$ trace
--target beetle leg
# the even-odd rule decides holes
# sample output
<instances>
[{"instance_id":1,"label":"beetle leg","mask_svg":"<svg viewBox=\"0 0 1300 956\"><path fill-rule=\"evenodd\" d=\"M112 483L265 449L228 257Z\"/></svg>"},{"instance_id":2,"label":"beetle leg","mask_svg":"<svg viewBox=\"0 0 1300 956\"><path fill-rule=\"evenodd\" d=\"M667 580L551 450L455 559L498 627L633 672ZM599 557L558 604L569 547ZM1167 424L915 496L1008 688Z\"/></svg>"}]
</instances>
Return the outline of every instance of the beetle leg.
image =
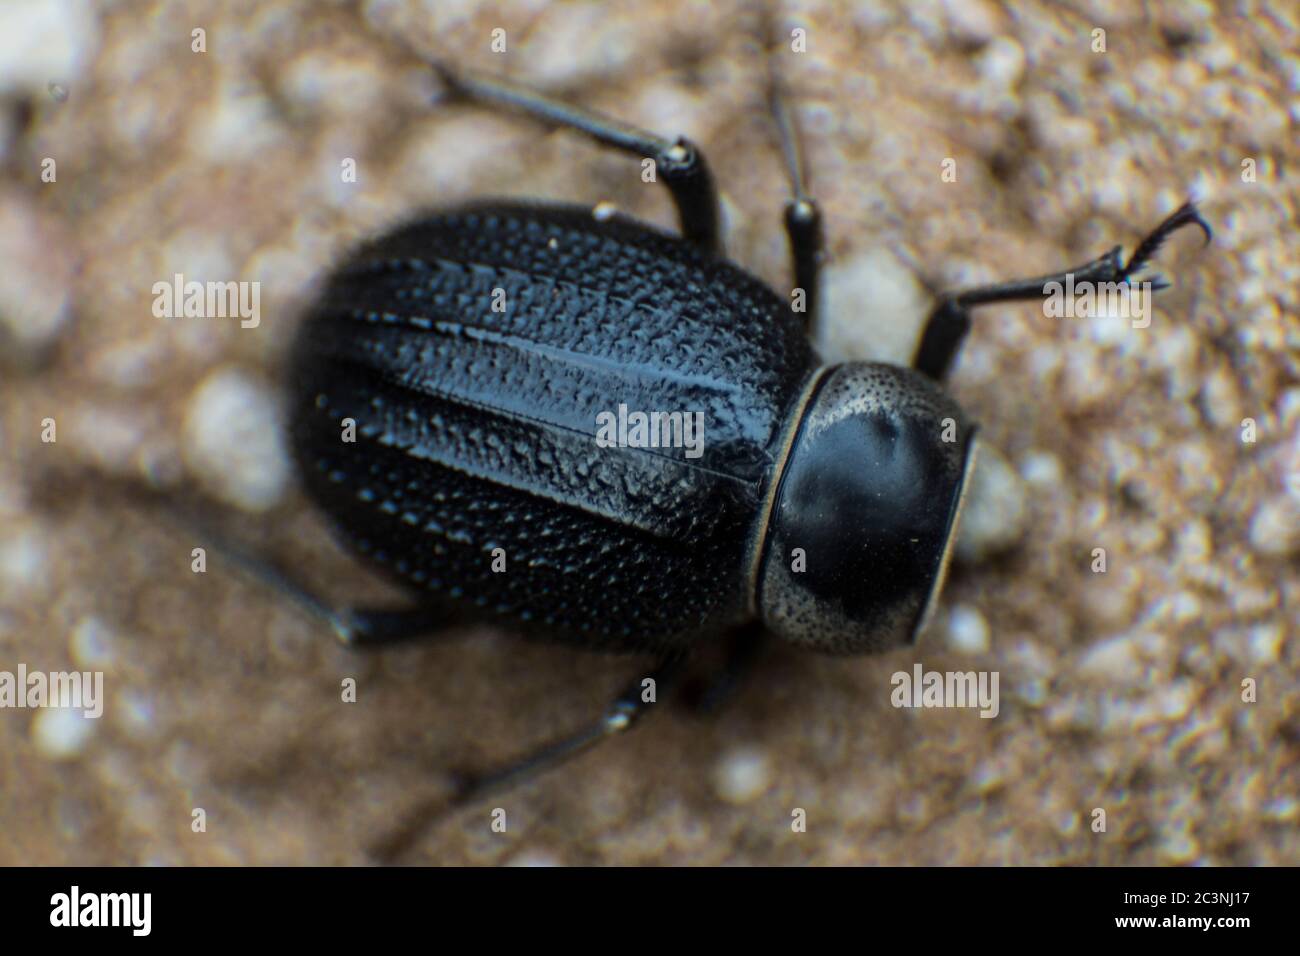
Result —
<instances>
[{"instance_id":1,"label":"beetle leg","mask_svg":"<svg viewBox=\"0 0 1300 956\"><path fill-rule=\"evenodd\" d=\"M350 648L364 649L401 643L423 637L456 623L454 616L447 608L429 603L400 608L353 606L336 607L281 570L257 558L240 555L236 559L245 573L281 592L310 614L328 625L340 642Z\"/></svg>"},{"instance_id":2,"label":"beetle leg","mask_svg":"<svg viewBox=\"0 0 1300 956\"><path fill-rule=\"evenodd\" d=\"M210 528L183 515L178 515L244 575L284 595L313 617L328 625L342 643L350 647L363 648L399 643L424 636L455 623L454 614L447 608L432 604L422 604L404 608L364 607L336 607L299 580L264 558L236 545Z\"/></svg>"},{"instance_id":3,"label":"beetle leg","mask_svg":"<svg viewBox=\"0 0 1300 956\"><path fill-rule=\"evenodd\" d=\"M348 647L367 648L391 645L427 636L434 631L447 628L453 621L446 608L435 605L417 605L407 608L351 607L335 610L330 613L330 623L339 639Z\"/></svg>"},{"instance_id":4,"label":"beetle leg","mask_svg":"<svg viewBox=\"0 0 1300 956\"><path fill-rule=\"evenodd\" d=\"M728 703L755 665L768 641L769 634L759 621L743 625L732 634L725 661L721 667L690 700L690 705L695 714L706 715L715 713Z\"/></svg>"},{"instance_id":5,"label":"beetle leg","mask_svg":"<svg viewBox=\"0 0 1300 956\"><path fill-rule=\"evenodd\" d=\"M297 581L278 569L257 559L242 558L241 563L245 571L284 594L313 616L330 626L338 640L347 647L361 649L392 645L427 636L456 622L445 607L429 604L399 608L349 606L335 607Z\"/></svg>"},{"instance_id":6,"label":"beetle leg","mask_svg":"<svg viewBox=\"0 0 1300 956\"><path fill-rule=\"evenodd\" d=\"M441 62L434 62L434 70L449 93L481 104L507 106L546 123L578 131L607 146L654 161L656 172L670 191L678 213L684 238L711 253L722 254L719 236L719 204L711 171L700 148L683 137L668 139L594 112L555 100L499 77L487 77L455 70Z\"/></svg>"},{"instance_id":7,"label":"beetle leg","mask_svg":"<svg viewBox=\"0 0 1300 956\"><path fill-rule=\"evenodd\" d=\"M788 202L784 211L784 221L791 248L795 286L803 291L803 318L805 329L811 333L817 321L816 309L818 301L820 263L824 246L821 212L815 201L809 197L797 195Z\"/></svg>"},{"instance_id":8,"label":"beetle leg","mask_svg":"<svg viewBox=\"0 0 1300 956\"><path fill-rule=\"evenodd\" d=\"M400 826L370 848L370 855L382 862L393 862L416 841L421 832L443 817L487 795L511 788L569 761L609 737L627 731L639 717L646 713L661 693L671 690L683 671L688 659L684 653L665 656L647 677L634 680L617 696L598 720L576 732L543 745L490 772L459 778L449 802L444 798L417 807ZM649 685L654 687L653 699L646 700Z\"/></svg>"},{"instance_id":9,"label":"beetle leg","mask_svg":"<svg viewBox=\"0 0 1300 956\"><path fill-rule=\"evenodd\" d=\"M944 380L970 328L971 322L969 311L954 298L949 297L942 300L931 313L924 328L912 363L915 368L936 381Z\"/></svg>"},{"instance_id":10,"label":"beetle leg","mask_svg":"<svg viewBox=\"0 0 1300 956\"><path fill-rule=\"evenodd\" d=\"M688 658L685 654L678 653L664 658L647 677L634 680L611 703L601 717L581 730L548 743L494 771L462 779L457 788L454 800L457 804L464 804L547 771L581 754L606 738L629 730L640 716L645 714L661 694L672 689L683 671Z\"/></svg>"},{"instance_id":11,"label":"beetle leg","mask_svg":"<svg viewBox=\"0 0 1300 956\"><path fill-rule=\"evenodd\" d=\"M333 606L299 582L273 566L256 559L241 556L239 562L245 572L282 593L311 615L329 626L341 643L351 648L371 648L401 643L426 636L455 622L447 609L436 605L422 604L404 608Z\"/></svg>"},{"instance_id":12,"label":"beetle leg","mask_svg":"<svg viewBox=\"0 0 1300 956\"><path fill-rule=\"evenodd\" d=\"M924 329L913 362L914 367L938 381L944 378L970 327L969 308L995 302L1044 299L1049 293L1047 285L1054 283L1065 286L1070 279L1076 284L1131 281L1170 234L1187 225L1196 225L1205 232L1207 244L1212 236L1210 228L1190 200L1165 219L1143 239L1126 263L1121 259L1121 246L1116 246L1097 258L1065 272L981 287L943 297L930 316ZM1151 279L1152 290L1167 288L1169 284L1158 276Z\"/></svg>"},{"instance_id":13,"label":"beetle leg","mask_svg":"<svg viewBox=\"0 0 1300 956\"><path fill-rule=\"evenodd\" d=\"M792 195L785 206L783 218L789 241L796 290L802 290L801 309L792 300L792 308L802 313L805 329L811 333L817 318L816 306L818 301L820 266L824 251L824 234L820 209L807 190L803 152L797 122L769 59L768 102L780 139Z\"/></svg>"}]
</instances>

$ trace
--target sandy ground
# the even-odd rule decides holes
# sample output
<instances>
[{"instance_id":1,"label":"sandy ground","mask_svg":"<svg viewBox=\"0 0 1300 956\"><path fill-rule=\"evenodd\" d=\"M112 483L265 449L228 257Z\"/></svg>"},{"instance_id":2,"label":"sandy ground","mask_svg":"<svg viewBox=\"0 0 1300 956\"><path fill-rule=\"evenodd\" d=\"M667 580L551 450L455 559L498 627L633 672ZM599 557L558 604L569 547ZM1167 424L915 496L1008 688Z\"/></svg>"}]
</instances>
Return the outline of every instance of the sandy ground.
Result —
<instances>
[{"instance_id":1,"label":"sandy ground","mask_svg":"<svg viewBox=\"0 0 1300 956\"><path fill-rule=\"evenodd\" d=\"M708 722L674 708L561 771L443 821L411 841L407 858L428 863L779 864L1300 864L1300 651L1300 237L1296 234L1300 35L1295 5L1278 0L1229 16L1208 3L783 3L782 30L805 29L807 52L781 51L829 235L826 354L905 356L933 290L1060 269L1137 239L1191 193L1216 228L1211 248L1184 232L1162 251L1158 269L1174 281L1145 330L1118 319L1047 319L1034 304L984 308L950 386L992 446L958 566L920 648L856 660L773 652L729 709ZM313 285L357 239L423 207L491 193L605 201L669 227L672 207L632 162L504 115L427 102L435 88L421 54L519 78L654 129L686 133L705 147L723 190L729 253L781 290L790 286L779 218L785 181L763 102L762 66L742 4L672 0L569 5L408 2L113 3L20 0L0 10L0 671L102 671L104 716L25 709L0 710L0 863L354 863L410 809L441 794L451 767L484 767L591 717L645 662L522 644L511 634L455 632L429 644L362 657L338 647L321 626L214 555L194 574L190 552L204 543L154 504L148 489L170 492L334 596L376 599L393 594L338 548L296 487L277 428L277 370ZM891 674L924 668L998 672L999 714L891 706ZM154 317L152 286L180 272L189 280L260 281L260 321Z\"/></svg>"}]
</instances>

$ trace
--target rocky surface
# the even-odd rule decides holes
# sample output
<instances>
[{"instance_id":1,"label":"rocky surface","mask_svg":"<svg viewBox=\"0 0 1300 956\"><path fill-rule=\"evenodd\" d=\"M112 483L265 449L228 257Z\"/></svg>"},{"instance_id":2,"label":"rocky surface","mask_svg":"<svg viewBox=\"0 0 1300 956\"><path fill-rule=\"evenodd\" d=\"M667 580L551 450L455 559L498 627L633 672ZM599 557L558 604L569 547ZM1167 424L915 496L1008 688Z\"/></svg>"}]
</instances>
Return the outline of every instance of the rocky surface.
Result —
<instances>
[{"instance_id":1,"label":"rocky surface","mask_svg":"<svg viewBox=\"0 0 1300 956\"><path fill-rule=\"evenodd\" d=\"M827 354L905 357L935 290L1059 269L1126 245L1193 193L1216 229L1212 247L1181 233L1162 250L1157 268L1174 281L1145 330L1118 319L1047 319L1034 304L983 308L951 384L990 446L954 575L920 648L862 660L773 653L730 707L710 722L667 707L633 734L519 790L436 822L408 844L406 859L436 863L1112 863L1300 864L1300 238L1296 232L1300 29L1294 4L1272 1L1236 17L1208 3L972 3L782 3L781 30L806 29L806 52L780 51L829 233ZM763 102L763 65L742 3L481 4L272 2L228 5L18 0L0 11L0 670L102 670L106 701L97 721L63 710L0 709L0 863L354 863L399 820L445 792L449 768L482 767L591 717L645 662L568 653L480 630L366 657L345 652L317 622L209 552L205 574L191 570L200 537L154 499L165 491L233 538L293 566L326 592L372 601L394 595L337 548L295 487L278 432L277 370L312 286L355 240L423 207L490 193L604 201L668 227L672 207L630 162L508 116L428 101L436 90L421 55L507 73L651 128L686 133L706 148L723 191L729 252L781 290L789 287L780 212L787 187ZM924 668L999 672L999 714L892 707L892 674ZM153 285L173 278L261 282L260 320L155 318Z\"/></svg>"}]
</instances>

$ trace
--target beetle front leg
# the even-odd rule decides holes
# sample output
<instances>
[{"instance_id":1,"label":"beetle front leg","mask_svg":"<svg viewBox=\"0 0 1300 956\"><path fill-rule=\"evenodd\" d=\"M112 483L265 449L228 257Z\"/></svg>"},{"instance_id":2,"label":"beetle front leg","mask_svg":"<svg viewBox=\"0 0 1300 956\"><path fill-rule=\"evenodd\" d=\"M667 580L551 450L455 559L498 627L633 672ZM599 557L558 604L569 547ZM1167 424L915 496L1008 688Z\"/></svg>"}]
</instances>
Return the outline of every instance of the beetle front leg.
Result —
<instances>
[{"instance_id":1,"label":"beetle front leg","mask_svg":"<svg viewBox=\"0 0 1300 956\"><path fill-rule=\"evenodd\" d=\"M820 264L824 247L824 242L821 213L815 201L810 197L797 194L784 209L784 221L789 240L793 264L793 270L796 289L803 291L803 318L805 330L811 333L817 321L817 305L819 300Z\"/></svg>"},{"instance_id":2,"label":"beetle front leg","mask_svg":"<svg viewBox=\"0 0 1300 956\"><path fill-rule=\"evenodd\" d=\"M441 62L434 62L434 69L449 93L477 103L509 107L548 124L578 131L607 146L654 161L656 172L670 191L678 213L684 238L705 250L720 255L722 250L719 234L719 203L711 171L700 148L683 137L668 139L594 112L561 102L499 77L488 77L455 70Z\"/></svg>"},{"instance_id":3,"label":"beetle front leg","mask_svg":"<svg viewBox=\"0 0 1300 956\"><path fill-rule=\"evenodd\" d=\"M913 362L914 367L937 381L944 379L970 327L970 308L988 303L1023 300L1041 300L1049 294L1046 287L1051 283L1064 285L1071 276L1076 284L1130 281L1139 269L1148 262L1169 235L1186 225L1196 225L1205 233L1207 244L1212 237L1211 229L1190 200L1164 220L1143 239L1127 262L1121 260L1121 246L1116 246L1101 256L1073 269L1053 274L977 288L943 297L930 316L923 331ZM1150 281L1153 290L1165 289L1169 284L1157 276Z\"/></svg>"}]
</instances>

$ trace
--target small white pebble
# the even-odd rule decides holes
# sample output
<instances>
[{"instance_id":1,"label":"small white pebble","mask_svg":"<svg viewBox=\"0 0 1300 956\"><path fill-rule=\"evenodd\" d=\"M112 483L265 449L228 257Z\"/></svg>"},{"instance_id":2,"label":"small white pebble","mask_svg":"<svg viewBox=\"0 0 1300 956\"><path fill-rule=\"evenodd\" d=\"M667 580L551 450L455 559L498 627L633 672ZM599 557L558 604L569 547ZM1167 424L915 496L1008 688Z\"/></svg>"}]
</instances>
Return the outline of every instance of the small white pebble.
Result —
<instances>
[{"instance_id":1,"label":"small white pebble","mask_svg":"<svg viewBox=\"0 0 1300 956\"><path fill-rule=\"evenodd\" d=\"M1294 821L1300 814L1300 804L1295 797L1280 797L1270 801L1261 808L1263 817L1283 821Z\"/></svg>"},{"instance_id":2,"label":"small white pebble","mask_svg":"<svg viewBox=\"0 0 1300 956\"><path fill-rule=\"evenodd\" d=\"M977 66L983 79L991 86L1002 89L1011 88L1021 79L1025 66L1025 55L1022 49L1015 41L1003 36L995 36L987 45L977 58Z\"/></svg>"},{"instance_id":3,"label":"small white pebble","mask_svg":"<svg viewBox=\"0 0 1300 956\"><path fill-rule=\"evenodd\" d=\"M593 207L592 214L594 219L601 222L606 221L612 218L617 214L618 208L613 202L603 201L598 203Z\"/></svg>"},{"instance_id":4,"label":"small white pebble","mask_svg":"<svg viewBox=\"0 0 1300 956\"><path fill-rule=\"evenodd\" d=\"M823 271L822 284L825 305L821 307L825 321L820 323L821 340L818 344L828 359L833 361L866 359L908 364L915 349L923 321L933 304L913 271L890 249L868 248L854 257L831 261Z\"/></svg>"},{"instance_id":5,"label":"small white pebble","mask_svg":"<svg viewBox=\"0 0 1300 956\"><path fill-rule=\"evenodd\" d=\"M968 42L987 42L998 34L998 13L995 7L981 0L951 0L944 4L949 26L954 35Z\"/></svg>"},{"instance_id":6,"label":"small white pebble","mask_svg":"<svg viewBox=\"0 0 1300 956\"><path fill-rule=\"evenodd\" d=\"M76 757L83 751L95 729L96 721L85 716L83 710L76 708L47 708L39 711L31 723L31 737L36 748L42 755L54 760L64 760Z\"/></svg>"},{"instance_id":7,"label":"small white pebble","mask_svg":"<svg viewBox=\"0 0 1300 956\"><path fill-rule=\"evenodd\" d=\"M742 804L754 800L767 790L770 785L771 772L769 759L763 751L755 747L743 747L727 753L715 767L713 778L715 792L724 800L733 804Z\"/></svg>"},{"instance_id":8,"label":"small white pebble","mask_svg":"<svg viewBox=\"0 0 1300 956\"><path fill-rule=\"evenodd\" d=\"M1025 681L1017 685L1015 689L1015 695L1019 701L1029 707L1037 708L1043 706L1047 699L1048 691L1048 684L1046 680L1039 678Z\"/></svg>"},{"instance_id":9,"label":"small white pebble","mask_svg":"<svg viewBox=\"0 0 1300 956\"><path fill-rule=\"evenodd\" d=\"M160 338L150 338L141 340L131 340L105 348L90 359L90 374L100 381L124 389L144 387L153 383L165 359Z\"/></svg>"},{"instance_id":10,"label":"small white pebble","mask_svg":"<svg viewBox=\"0 0 1300 956\"><path fill-rule=\"evenodd\" d=\"M990 556L1007 550L1020 540L1025 528L1027 513L1024 503L1025 487L1019 477L998 450L986 443L979 445L958 533L956 548L957 557L965 563L975 564Z\"/></svg>"},{"instance_id":11,"label":"small white pebble","mask_svg":"<svg viewBox=\"0 0 1300 956\"><path fill-rule=\"evenodd\" d=\"M955 649L968 654L981 654L988 652L990 645L990 634L988 625L983 615L976 608L966 605L957 605L951 608L948 618L948 644Z\"/></svg>"},{"instance_id":12,"label":"small white pebble","mask_svg":"<svg viewBox=\"0 0 1300 956\"><path fill-rule=\"evenodd\" d=\"M66 85L53 81L55 77L65 81L70 77L79 77L95 55L101 39L100 19L86 0L8 0L0 6L0 95L42 92L59 99L54 89L61 91L63 100L67 99Z\"/></svg>"},{"instance_id":13,"label":"small white pebble","mask_svg":"<svg viewBox=\"0 0 1300 956\"><path fill-rule=\"evenodd\" d=\"M1260 664L1274 663L1278 660L1283 639L1283 624L1279 621L1275 621L1269 624L1263 624L1253 628L1249 633L1249 644L1250 654L1253 661Z\"/></svg>"},{"instance_id":14,"label":"small white pebble","mask_svg":"<svg viewBox=\"0 0 1300 956\"><path fill-rule=\"evenodd\" d=\"M998 762L991 760L984 760L975 770L970 779L970 785L977 793L986 794L996 790L1004 784L1006 779L1005 768Z\"/></svg>"},{"instance_id":15,"label":"small white pebble","mask_svg":"<svg viewBox=\"0 0 1300 956\"><path fill-rule=\"evenodd\" d=\"M78 620L72 631L69 641L69 648L72 659L79 668L86 670L102 670L111 665L114 659L114 636L111 630L97 618L89 615Z\"/></svg>"},{"instance_id":16,"label":"small white pebble","mask_svg":"<svg viewBox=\"0 0 1300 956\"><path fill-rule=\"evenodd\" d=\"M1055 455L1048 452L1030 451L1020 461L1020 476L1029 484L1041 487L1059 487L1063 481L1063 471L1060 461Z\"/></svg>"},{"instance_id":17,"label":"small white pebble","mask_svg":"<svg viewBox=\"0 0 1300 956\"><path fill-rule=\"evenodd\" d=\"M11 593L18 595L25 594L30 597L41 585L47 573L47 553L45 544L34 527L23 527L8 536L0 536L0 594Z\"/></svg>"},{"instance_id":18,"label":"small white pebble","mask_svg":"<svg viewBox=\"0 0 1300 956\"><path fill-rule=\"evenodd\" d=\"M1055 822L1057 831L1063 836L1070 836L1078 831L1080 822L1080 817L1077 812L1067 811L1063 811L1057 818Z\"/></svg>"},{"instance_id":19,"label":"small white pebble","mask_svg":"<svg viewBox=\"0 0 1300 956\"><path fill-rule=\"evenodd\" d=\"M279 121L277 106L270 97L250 85L246 86L234 80L213 83L202 109L196 111L187 128L186 143L195 155L204 156L220 153L226 161L234 162L254 159L284 140L284 130ZM124 112L117 115L119 122L130 119L129 114ZM125 128L121 132L128 135L133 130Z\"/></svg>"},{"instance_id":20,"label":"small white pebble","mask_svg":"<svg viewBox=\"0 0 1300 956\"><path fill-rule=\"evenodd\" d=\"M1167 832L1159 845L1159 852L1168 861L1172 863L1186 863L1195 858L1199 851L1199 847L1196 841L1186 828L1178 828Z\"/></svg>"},{"instance_id":21,"label":"small white pebble","mask_svg":"<svg viewBox=\"0 0 1300 956\"><path fill-rule=\"evenodd\" d=\"M276 395L264 384L257 382L235 367L221 367L207 376L194 391L189 399L184 426L184 453L187 466L209 490L227 502L250 512L262 512L277 504L289 483L291 468L278 417Z\"/></svg>"},{"instance_id":22,"label":"small white pebble","mask_svg":"<svg viewBox=\"0 0 1300 956\"><path fill-rule=\"evenodd\" d=\"M514 867L557 867L563 865L558 858L544 850L529 850L521 853L511 858L507 865Z\"/></svg>"},{"instance_id":23,"label":"small white pebble","mask_svg":"<svg viewBox=\"0 0 1300 956\"><path fill-rule=\"evenodd\" d=\"M1286 557L1300 550L1300 506L1287 498L1280 497L1265 501L1256 510L1249 527L1249 539L1251 547L1261 554L1272 557Z\"/></svg>"},{"instance_id":24,"label":"small white pebble","mask_svg":"<svg viewBox=\"0 0 1300 956\"><path fill-rule=\"evenodd\" d=\"M75 414L69 415L72 438L80 452L99 470L117 474L128 474L134 470L136 459L147 438L147 428L140 413L126 408L89 403L77 406Z\"/></svg>"},{"instance_id":25,"label":"small white pebble","mask_svg":"<svg viewBox=\"0 0 1300 956\"><path fill-rule=\"evenodd\" d=\"M152 702L140 692L125 690L118 694L115 700L115 712L120 718L122 724L127 731L134 736L147 737L154 731L154 708Z\"/></svg>"},{"instance_id":26,"label":"small white pebble","mask_svg":"<svg viewBox=\"0 0 1300 956\"><path fill-rule=\"evenodd\" d=\"M1075 670L1077 674L1105 678L1112 681L1127 681L1140 666L1136 639L1123 634L1095 644L1088 649L1080 660Z\"/></svg>"},{"instance_id":27,"label":"small white pebble","mask_svg":"<svg viewBox=\"0 0 1300 956\"><path fill-rule=\"evenodd\" d=\"M1152 721L1170 722L1182 719L1186 714L1196 696L1190 680L1176 680L1150 695L1146 712Z\"/></svg>"}]
</instances>

